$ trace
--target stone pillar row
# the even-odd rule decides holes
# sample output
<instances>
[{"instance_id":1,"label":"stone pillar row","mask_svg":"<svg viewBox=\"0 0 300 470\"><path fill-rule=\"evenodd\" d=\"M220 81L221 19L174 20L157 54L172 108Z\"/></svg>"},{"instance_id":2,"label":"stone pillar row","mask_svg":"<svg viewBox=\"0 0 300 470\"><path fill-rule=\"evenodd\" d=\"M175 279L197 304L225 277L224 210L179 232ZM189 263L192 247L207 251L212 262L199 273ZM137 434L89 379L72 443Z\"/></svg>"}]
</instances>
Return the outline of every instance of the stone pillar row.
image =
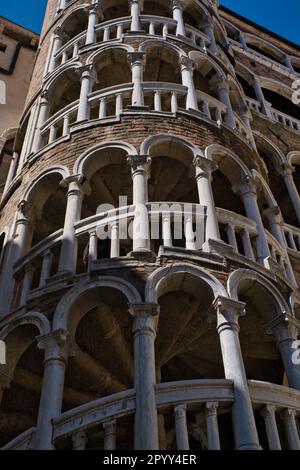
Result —
<instances>
[{"instance_id":1,"label":"stone pillar row","mask_svg":"<svg viewBox=\"0 0 300 470\"><path fill-rule=\"evenodd\" d=\"M232 406L232 419L236 450L261 450L258 438L249 389L239 339L239 317L245 315L245 303L220 296L214 302L208 319L210 323L215 323L220 342L225 378L233 382L234 400ZM135 429L135 450L155 450L159 448L158 418L155 391L156 378L155 345L159 316L159 305L150 303L129 304L129 314L132 319L132 329L134 340L134 385L136 396ZM35 439L33 449L52 450L53 419L60 415L62 409L65 374L69 358L75 355L77 349L73 338L68 331L61 329L37 338L38 348L44 351L44 371ZM300 324L293 318L284 315L266 325L266 332L276 336L289 382L291 387L300 390L300 368L293 363L292 355L295 351L293 346ZM208 447L212 450L220 450L220 441L217 417L218 403L213 401L207 401L205 407ZM176 432L177 446L178 450L189 450L187 418L187 406L183 403L174 404L174 421ZM280 449L281 447L275 416L276 408L272 405L267 405L261 409L265 424L270 449ZM286 409L281 415L284 422L289 448L299 450L300 444L294 409ZM103 422L104 438L104 449L109 450L117 449L117 421L112 418ZM74 451L86 448L87 436L83 429L72 435ZM8 387L11 380L7 372L6 366L0 366L0 403L3 391Z\"/></svg>"}]
</instances>

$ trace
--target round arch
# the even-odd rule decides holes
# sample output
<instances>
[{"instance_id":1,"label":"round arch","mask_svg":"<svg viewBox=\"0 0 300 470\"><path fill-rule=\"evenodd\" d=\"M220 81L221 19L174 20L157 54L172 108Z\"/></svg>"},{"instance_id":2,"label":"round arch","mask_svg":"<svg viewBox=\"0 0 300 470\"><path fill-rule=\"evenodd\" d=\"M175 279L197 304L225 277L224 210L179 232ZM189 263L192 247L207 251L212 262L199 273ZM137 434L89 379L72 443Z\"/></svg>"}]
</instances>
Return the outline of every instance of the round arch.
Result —
<instances>
[{"instance_id":1,"label":"round arch","mask_svg":"<svg viewBox=\"0 0 300 470\"><path fill-rule=\"evenodd\" d=\"M22 200L29 201L34 193L39 184L47 177L51 175L57 174L61 175L61 178L64 179L71 175L70 174L69 170L66 166L58 165L60 166L56 166L50 167L39 175L31 183L24 194L23 198L20 199Z\"/></svg>"},{"instance_id":2,"label":"round arch","mask_svg":"<svg viewBox=\"0 0 300 470\"><path fill-rule=\"evenodd\" d=\"M145 139L141 145L140 150L141 155L150 155L151 147L156 144L161 143L175 143L179 144L188 148L191 153L195 156L203 153L198 147L182 137L168 134L158 134Z\"/></svg>"},{"instance_id":3,"label":"round arch","mask_svg":"<svg viewBox=\"0 0 300 470\"><path fill-rule=\"evenodd\" d=\"M254 282L258 282L275 300L279 309L280 309L280 313L291 313L291 310L287 303L281 294L274 286L270 281L260 274L254 271L247 269L238 269L229 275L227 283L227 290L231 299L239 300L238 293L238 287L242 281L247 280Z\"/></svg>"},{"instance_id":4,"label":"round arch","mask_svg":"<svg viewBox=\"0 0 300 470\"><path fill-rule=\"evenodd\" d=\"M104 287L116 289L122 293L127 299L129 304L134 303L141 303L141 296L135 287L124 279L111 276L104 276L92 282L86 281L77 285L62 298L57 306L53 320L53 328L54 330L62 328L68 330L73 334L79 321L84 314L82 316L82 312L78 312L77 315L76 322L70 317L69 313L76 302L80 305L79 300L82 295L97 288ZM99 301L99 297L94 298L91 294L87 302L86 311L96 306Z\"/></svg>"},{"instance_id":5,"label":"round arch","mask_svg":"<svg viewBox=\"0 0 300 470\"><path fill-rule=\"evenodd\" d=\"M219 280L205 270L199 267L186 263L174 263L174 265L156 269L147 279L145 287L145 301L151 303L158 304L158 289L172 277L178 275L184 275L188 274L205 282L212 290L215 298L222 296L228 297L226 290Z\"/></svg>"},{"instance_id":6,"label":"round arch","mask_svg":"<svg viewBox=\"0 0 300 470\"><path fill-rule=\"evenodd\" d=\"M129 155L136 155L138 150L132 145L122 141L106 141L97 144L94 146L86 150L76 161L73 168L73 174L81 174L85 175L85 168L88 161L93 158L94 154L98 152L103 150L118 149L125 151Z\"/></svg>"}]
</instances>

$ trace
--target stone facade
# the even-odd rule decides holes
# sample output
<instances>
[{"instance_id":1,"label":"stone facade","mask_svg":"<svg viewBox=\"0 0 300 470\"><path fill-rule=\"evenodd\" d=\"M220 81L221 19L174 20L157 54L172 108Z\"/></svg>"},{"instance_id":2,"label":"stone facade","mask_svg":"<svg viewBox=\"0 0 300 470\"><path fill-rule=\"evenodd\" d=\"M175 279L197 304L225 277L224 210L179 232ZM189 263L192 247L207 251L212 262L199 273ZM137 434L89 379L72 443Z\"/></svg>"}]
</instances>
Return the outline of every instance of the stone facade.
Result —
<instances>
[{"instance_id":1,"label":"stone facade","mask_svg":"<svg viewBox=\"0 0 300 470\"><path fill-rule=\"evenodd\" d=\"M49 0L26 104L14 143L14 154L1 203L0 236L0 337L6 345L6 364L0 365L0 443L4 449L194 449L300 449L299 427L300 401L300 360L299 355L300 287L300 108L292 102L293 84L300 76L300 48L218 6L218 0L85 0Z\"/></svg>"}]
</instances>

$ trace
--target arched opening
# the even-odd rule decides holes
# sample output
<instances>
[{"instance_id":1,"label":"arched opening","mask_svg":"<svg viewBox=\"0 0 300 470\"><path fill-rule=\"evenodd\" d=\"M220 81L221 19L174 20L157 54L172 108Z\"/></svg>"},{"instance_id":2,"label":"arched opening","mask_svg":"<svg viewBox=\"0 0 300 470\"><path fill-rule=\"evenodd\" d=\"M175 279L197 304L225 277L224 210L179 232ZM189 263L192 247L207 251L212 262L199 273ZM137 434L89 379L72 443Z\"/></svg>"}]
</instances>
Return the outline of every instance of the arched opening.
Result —
<instances>
[{"instance_id":1,"label":"arched opening","mask_svg":"<svg viewBox=\"0 0 300 470\"><path fill-rule=\"evenodd\" d=\"M63 405L63 412L94 400L133 388L133 342L132 325L129 319L128 310L128 298L119 290L112 287L98 287L88 290L78 297L69 310L70 328L74 336L77 347L76 355L69 360L65 379ZM133 414L118 419L117 434L118 449L134 448ZM89 429L88 449L103 449L104 432L98 424L94 428ZM71 440L60 443L60 448L67 448L72 445Z\"/></svg>"},{"instance_id":2,"label":"arched opening","mask_svg":"<svg viewBox=\"0 0 300 470\"><path fill-rule=\"evenodd\" d=\"M170 202L171 223L172 245L178 247L184 248L186 244L184 226L184 218L181 209L180 203L199 204L199 200L195 176L195 170L193 167L193 152L182 142L171 139L159 139L150 146L149 154L152 158L151 171L151 176L148 182L149 201L153 203L158 202ZM163 234L162 219L160 219L159 233L160 235L158 239L152 240L152 248L154 252L158 252L159 246L164 245ZM176 206L181 217L176 215Z\"/></svg>"},{"instance_id":3,"label":"arched opening","mask_svg":"<svg viewBox=\"0 0 300 470\"><path fill-rule=\"evenodd\" d=\"M129 4L127 0L104 0L101 4L101 12L103 16L103 21L108 21L117 18L130 16L130 11Z\"/></svg>"},{"instance_id":4,"label":"arched opening","mask_svg":"<svg viewBox=\"0 0 300 470\"><path fill-rule=\"evenodd\" d=\"M249 48L265 56L270 59L279 63L283 62L282 61L280 56L284 54L276 50L270 45L261 40L261 38L256 38L247 36L246 39L247 44Z\"/></svg>"},{"instance_id":5,"label":"arched opening","mask_svg":"<svg viewBox=\"0 0 300 470\"><path fill-rule=\"evenodd\" d=\"M159 284L157 292L160 309L158 332L155 345L156 357L157 381L162 383L180 381L219 379L224 379L222 357L218 335L214 325L207 323L207 313L213 301L214 295L212 288L202 279L186 272L174 274L165 277ZM195 404L188 404L187 411L187 422L190 447L195 450L207 450L207 443L205 417L205 410ZM228 449L234 447L230 414L230 406L221 403L218 412L218 421L221 432L221 448ZM164 409L160 415L160 426L162 431L171 437L174 430L174 409ZM169 448L176 448L175 437L169 441Z\"/></svg>"},{"instance_id":6,"label":"arched opening","mask_svg":"<svg viewBox=\"0 0 300 470\"><path fill-rule=\"evenodd\" d=\"M257 97L255 91L253 87L241 74L237 74L238 78L238 80L243 89L244 93L245 93L246 97L257 100Z\"/></svg>"},{"instance_id":7,"label":"arched opening","mask_svg":"<svg viewBox=\"0 0 300 470\"><path fill-rule=\"evenodd\" d=\"M48 91L49 109L49 117L53 116L56 113L65 108L65 107L79 99L81 86L80 81L80 74L78 74L74 68L70 68L61 73L54 81L51 85ZM60 129L58 129L56 134L60 135ZM73 121L72 117L70 115L71 121Z\"/></svg>"},{"instance_id":8,"label":"arched opening","mask_svg":"<svg viewBox=\"0 0 300 470\"><path fill-rule=\"evenodd\" d=\"M90 187L90 192L86 194L83 200L82 211L82 220L100 213L105 214L109 210L131 205L133 201L133 186L130 166L127 162L127 151L123 149L110 147L106 149L102 149L90 155L84 164L83 168L83 172L86 177ZM129 227L126 228L127 218L121 223L119 220L119 230L124 229L123 235L120 240L120 256L126 255L131 249L132 239L124 235ZM78 264L84 260L89 240L89 235L87 232L78 237L78 251L79 249ZM110 239L102 240L98 239L98 259L105 258L110 258ZM84 270L84 266L77 265L77 271ZM106 226L105 231L110 233L110 228Z\"/></svg>"},{"instance_id":9,"label":"arched opening","mask_svg":"<svg viewBox=\"0 0 300 470\"><path fill-rule=\"evenodd\" d=\"M170 9L168 0L144 0L143 15L151 15L165 17L169 17L170 15L171 10Z\"/></svg>"},{"instance_id":10,"label":"arched opening","mask_svg":"<svg viewBox=\"0 0 300 470\"><path fill-rule=\"evenodd\" d=\"M37 421L43 374L43 352L38 349L35 339L39 332L36 326L28 324L16 328L5 338L7 357L8 372L12 379L9 389L4 391L0 410L0 446L4 445L23 432L35 426Z\"/></svg>"},{"instance_id":11,"label":"arched opening","mask_svg":"<svg viewBox=\"0 0 300 470\"><path fill-rule=\"evenodd\" d=\"M63 45L76 36L87 29L88 21L88 13L85 8L81 8L76 10L70 14L62 24L61 27L63 33L62 36L62 43Z\"/></svg>"}]
</instances>

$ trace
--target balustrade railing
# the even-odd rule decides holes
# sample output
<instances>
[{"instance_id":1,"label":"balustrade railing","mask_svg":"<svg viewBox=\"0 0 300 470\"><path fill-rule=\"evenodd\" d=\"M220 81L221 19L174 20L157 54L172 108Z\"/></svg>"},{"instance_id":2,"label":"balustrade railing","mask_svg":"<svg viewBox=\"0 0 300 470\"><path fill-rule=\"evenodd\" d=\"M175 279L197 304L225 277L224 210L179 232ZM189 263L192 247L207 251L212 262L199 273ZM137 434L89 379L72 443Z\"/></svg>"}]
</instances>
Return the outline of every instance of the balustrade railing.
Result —
<instances>
[{"instance_id":1,"label":"balustrade railing","mask_svg":"<svg viewBox=\"0 0 300 470\"><path fill-rule=\"evenodd\" d=\"M286 224L284 224L283 229L285 236L288 248L289 248L294 251L300 252L300 229L290 225Z\"/></svg>"},{"instance_id":2,"label":"balustrade railing","mask_svg":"<svg viewBox=\"0 0 300 470\"><path fill-rule=\"evenodd\" d=\"M186 432L188 437L198 440L202 450L223 448L224 437L223 433L228 432L228 426L233 426L226 417L227 431L220 426L223 416L230 417L232 404L234 400L234 391L233 384L230 380L218 379L204 379L202 380L191 380L162 383L155 386L156 405L159 413L168 419L169 424L173 423L175 440L179 450L182 439L182 432ZM61 447L62 443L67 448L76 448L76 435L86 435L87 439L80 440L88 446L88 436L98 435L98 449L118 450L119 427L123 425L122 419L134 415L136 407L134 388L111 395L103 397L69 410L53 419L53 445ZM297 423L300 415L300 392L285 386L250 379L248 383L252 405L256 420L259 438L266 434L267 440L264 449L300 449L299 427ZM31 428L20 435L4 446L2 450L34 448L35 428ZM98 433L102 426L103 431L102 436ZM260 414L264 420L257 419ZM197 420L193 420L192 416L197 416Z\"/></svg>"}]
</instances>

